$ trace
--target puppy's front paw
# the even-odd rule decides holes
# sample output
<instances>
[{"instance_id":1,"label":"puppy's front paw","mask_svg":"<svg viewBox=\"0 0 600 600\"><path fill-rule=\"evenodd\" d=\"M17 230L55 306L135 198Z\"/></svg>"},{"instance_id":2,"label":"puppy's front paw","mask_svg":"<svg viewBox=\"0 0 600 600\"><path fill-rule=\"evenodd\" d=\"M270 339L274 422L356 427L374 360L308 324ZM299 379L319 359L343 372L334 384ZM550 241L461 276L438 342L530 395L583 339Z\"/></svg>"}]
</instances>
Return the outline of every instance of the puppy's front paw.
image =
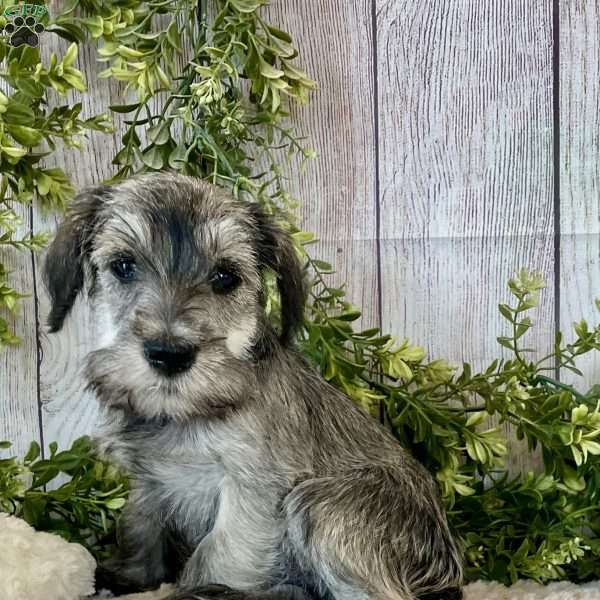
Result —
<instances>
[{"instance_id":1,"label":"puppy's front paw","mask_svg":"<svg viewBox=\"0 0 600 600\"><path fill-rule=\"evenodd\" d=\"M97 594L102 590L109 591L116 596L138 592L145 591L146 587L127 579L114 563L105 563L107 564L97 566L95 574L95 587Z\"/></svg>"},{"instance_id":2,"label":"puppy's front paw","mask_svg":"<svg viewBox=\"0 0 600 600\"><path fill-rule=\"evenodd\" d=\"M120 596L118 600L170 600L174 587L170 584L163 584L159 589L151 591L139 593L131 594L133 595Z\"/></svg>"},{"instance_id":3,"label":"puppy's front paw","mask_svg":"<svg viewBox=\"0 0 600 600\"><path fill-rule=\"evenodd\" d=\"M215 584L210 584L188 589L182 589L173 594L168 596L166 600L248 600L254 596L233 590L227 586Z\"/></svg>"}]
</instances>

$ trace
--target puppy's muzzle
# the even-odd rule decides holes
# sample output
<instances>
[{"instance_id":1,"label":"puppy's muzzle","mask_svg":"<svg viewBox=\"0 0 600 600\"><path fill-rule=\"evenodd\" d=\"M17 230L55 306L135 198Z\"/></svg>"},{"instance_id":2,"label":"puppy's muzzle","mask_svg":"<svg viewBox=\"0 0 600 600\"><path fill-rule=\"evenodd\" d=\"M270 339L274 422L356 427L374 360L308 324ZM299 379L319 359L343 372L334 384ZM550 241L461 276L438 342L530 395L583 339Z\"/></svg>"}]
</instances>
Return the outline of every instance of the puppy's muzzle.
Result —
<instances>
[{"instance_id":1,"label":"puppy's muzzle","mask_svg":"<svg viewBox=\"0 0 600 600\"><path fill-rule=\"evenodd\" d=\"M194 347L189 345L166 343L154 340L144 342L144 356L153 369L157 370L162 374L170 377L186 371L193 365L198 350Z\"/></svg>"}]
</instances>

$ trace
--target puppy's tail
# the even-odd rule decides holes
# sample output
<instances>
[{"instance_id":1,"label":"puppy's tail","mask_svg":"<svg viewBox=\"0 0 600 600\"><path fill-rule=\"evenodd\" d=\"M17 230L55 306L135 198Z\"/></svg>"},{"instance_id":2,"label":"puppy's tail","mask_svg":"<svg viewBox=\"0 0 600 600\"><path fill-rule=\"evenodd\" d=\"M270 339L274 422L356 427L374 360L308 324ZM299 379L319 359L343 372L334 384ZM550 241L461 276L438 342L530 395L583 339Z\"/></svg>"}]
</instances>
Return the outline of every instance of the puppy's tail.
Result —
<instances>
[{"instance_id":1,"label":"puppy's tail","mask_svg":"<svg viewBox=\"0 0 600 600\"><path fill-rule=\"evenodd\" d=\"M271 590L256 592L248 592L235 590L226 586L220 585L206 585L191 589L180 590L168 596L165 600L312 600L312 597L306 594L302 589L292 586L279 586Z\"/></svg>"}]
</instances>

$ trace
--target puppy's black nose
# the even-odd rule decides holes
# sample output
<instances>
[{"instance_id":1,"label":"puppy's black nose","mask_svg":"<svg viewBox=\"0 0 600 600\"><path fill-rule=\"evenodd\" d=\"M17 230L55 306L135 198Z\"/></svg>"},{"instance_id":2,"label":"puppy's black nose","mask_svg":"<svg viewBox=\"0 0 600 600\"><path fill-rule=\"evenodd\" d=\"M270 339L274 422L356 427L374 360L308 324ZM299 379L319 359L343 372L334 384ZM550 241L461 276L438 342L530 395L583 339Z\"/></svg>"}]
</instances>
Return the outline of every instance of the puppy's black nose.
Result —
<instances>
[{"instance_id":1,"label":"puppy's black nose","mask_svg":"<svg viewBox=\"0 0 600 600\"><path fill-rule=\"evenodd\" d=\"M193 346L178 344L171 344L155 341L146 341L143 346L145 358L152 367L165 375L170 376L186 371L191 367L195 359L196 354L196 350Z\"/></svg>"}]
</instances>

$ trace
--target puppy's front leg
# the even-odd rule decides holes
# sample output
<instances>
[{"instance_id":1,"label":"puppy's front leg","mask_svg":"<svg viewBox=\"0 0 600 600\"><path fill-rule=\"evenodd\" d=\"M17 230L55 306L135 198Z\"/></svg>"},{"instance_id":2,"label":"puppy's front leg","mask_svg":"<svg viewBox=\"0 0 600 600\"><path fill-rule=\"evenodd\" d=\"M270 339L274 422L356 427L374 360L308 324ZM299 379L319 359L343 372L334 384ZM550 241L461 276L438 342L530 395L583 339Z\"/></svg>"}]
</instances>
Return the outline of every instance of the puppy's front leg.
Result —
<instances>
[{"instance_id":1,"label":"puppy's front leg","mask_svg":"<svg viewBox=\"0 0 600 600\"><path fill-rule=\"evenodd\" d=\"M96 589L106 588L120 594L155 587L167 578L167 570L164 553L165 542L164 524L160 522L159 514L148 511L140 499L138 494L132 492L131 496L120 518L118 528L118 554L102 563L96 573Z\"/></svg>"},{"instance_id":2,"label":"puppy's front leg","mask_svg":"<svg viewBox=\"0 0 600 600\"><path fill-rule=\"evenodd\" d=\"M285 526L277 516L278 494L264 489L259 493L255 490L245 489L226 476L221 489L219 508L213 529L200 543L186 564L179 582L180 587L184 589L206 584L224 584L238 590L256 590L265 589L271 585L274 573L279 563L279 550Z\"/></svg>"}]
</instances>

